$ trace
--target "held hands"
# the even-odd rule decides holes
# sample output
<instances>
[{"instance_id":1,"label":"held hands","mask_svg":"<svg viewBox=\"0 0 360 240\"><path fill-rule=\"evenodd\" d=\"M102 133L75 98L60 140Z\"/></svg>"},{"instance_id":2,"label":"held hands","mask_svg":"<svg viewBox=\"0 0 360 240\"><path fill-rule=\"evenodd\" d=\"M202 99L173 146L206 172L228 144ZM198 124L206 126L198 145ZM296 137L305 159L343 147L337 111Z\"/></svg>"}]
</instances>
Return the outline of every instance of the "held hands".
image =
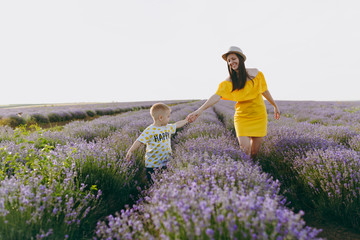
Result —
<instances>
[{"instance_id":1,"label":"held hands","mask_svg":"<svg viewBox=\"0 0 360 240\"><path fill-rule=\"evenodd\" d=\"M201 113L197 111L192 112L194 113L189 114L186 118L186 120L190 123L194 122L200 115Z\"/></svg>"}]
</instances>

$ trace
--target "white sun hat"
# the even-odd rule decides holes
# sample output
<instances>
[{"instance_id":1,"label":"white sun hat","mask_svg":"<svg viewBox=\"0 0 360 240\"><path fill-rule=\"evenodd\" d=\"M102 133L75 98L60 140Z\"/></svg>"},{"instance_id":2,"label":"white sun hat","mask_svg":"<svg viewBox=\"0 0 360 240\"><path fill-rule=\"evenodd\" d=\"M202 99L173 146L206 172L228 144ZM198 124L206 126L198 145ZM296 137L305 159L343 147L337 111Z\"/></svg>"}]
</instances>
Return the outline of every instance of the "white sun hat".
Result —
<instances>
[{"instance_id":1,"label":"white sun hat","mask_svg":"<svg viewBox=\"0 0 360 240\"><path fill-rule=\"evenodd\" d=\"M246 60L246 57L240 48L235 46L231 46L228 51L229 52L227 52L221 56L223 57L222 58L226 61L227 61L227 55L231 53L236 53L243 57L244 61Z\"/></svg>"}]
</instances>

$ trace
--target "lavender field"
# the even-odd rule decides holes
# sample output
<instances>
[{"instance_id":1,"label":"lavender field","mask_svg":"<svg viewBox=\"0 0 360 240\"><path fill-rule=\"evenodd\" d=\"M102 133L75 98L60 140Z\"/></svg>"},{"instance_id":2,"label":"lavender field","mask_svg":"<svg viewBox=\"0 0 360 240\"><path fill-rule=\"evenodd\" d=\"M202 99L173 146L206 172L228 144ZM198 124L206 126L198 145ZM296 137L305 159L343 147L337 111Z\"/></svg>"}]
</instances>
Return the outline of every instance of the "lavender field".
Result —
<instances>
[{"instance_id":1,"label":"lavender field","mask_svg":"<svg viewBox=\"0 0 360 240\"><path fill-rule=\"evenodd\" d=\"M234 102L222 101L207 110L197 121L182 128L172 138L173 156L166 171L154 175L154 184L147 188L143 157L144 151L138 151L131 163L124 160L126 151L145 127L152 123L147 104L123 113L99 117L91 121L75 120L61 127L43 129L37 126L22 126L15 128L5 125L0 127L0 239L321 239L321 230L307 225L304 219L308 211L336 219L340 223L360 231L360 102L278 102L282 115L278 122L273 119L271 106L267 105L269 116L268 132L257 160L250 159L239 149L233 126ZM201 105L203 101L177 103L173 101L171 121L181 120Z\"/></svg>"},{"instance_id":2,"label":"lavender field","mask_svg":"<svg viewBox=\"0 0 360 240\"><path fill-rule=\"evenodd\" d=\"M113 115L125 112L148 108L155 102L148 101L146 102L129 102L97 103L90 104L90 103L77 104L33 105L35 106L29 105L8 105L0 106L0 125L7 125L13 127L17 127L25 124L30 125L32 124L49 125L61 123L66 123L73 120L90 120L96 117L107 115ZM165 103L170 105L172 104L187 101L165 101Z\"/></svg>"}]
</instances>

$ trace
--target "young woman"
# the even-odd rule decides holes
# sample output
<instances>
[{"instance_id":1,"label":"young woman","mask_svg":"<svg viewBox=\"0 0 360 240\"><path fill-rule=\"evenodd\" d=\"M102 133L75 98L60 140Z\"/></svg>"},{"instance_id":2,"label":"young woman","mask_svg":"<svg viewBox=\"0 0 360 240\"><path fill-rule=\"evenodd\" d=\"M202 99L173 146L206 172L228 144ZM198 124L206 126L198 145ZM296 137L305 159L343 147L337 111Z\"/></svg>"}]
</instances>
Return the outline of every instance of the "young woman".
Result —
<instances>
[{"instance_id":1,"label":"young woman","mask_svg":"<svg viewBox=\"0 0 360 240\"><path fill-rule=\"evenodd\" d=\"M280 117L280 111L267 88L267 85L263 73L257 69L249 69L245 68L245 63L246 57L240 48L233 46L221 57L227 62L229 77L224 81L220 83L217 92L208 99L199 109L188 115L189 122L193 122L200 116L203 111L217 103L220 99L236 101L235 109L234 122L236 133L240 146L246 153L254 158L258 152L261 146L264 137L267 133L267 114L263 96L274 106L274 116L277 121Z\"/></svg>"}]
</instances>

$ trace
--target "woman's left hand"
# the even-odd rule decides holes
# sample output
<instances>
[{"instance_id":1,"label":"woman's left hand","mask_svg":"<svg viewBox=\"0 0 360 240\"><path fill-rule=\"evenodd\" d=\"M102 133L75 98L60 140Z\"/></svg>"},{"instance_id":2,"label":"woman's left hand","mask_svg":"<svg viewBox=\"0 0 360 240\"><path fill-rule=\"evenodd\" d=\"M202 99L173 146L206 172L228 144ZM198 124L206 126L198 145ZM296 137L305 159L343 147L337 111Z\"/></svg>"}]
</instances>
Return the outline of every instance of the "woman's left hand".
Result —
<instances>
[{"instance_id":1,"label":"woman's left hand","mask_svg":"<svg viewBox=\"0 0 360 240\"><path fill-rule=\"evenodd\" d=\"M281 119L280 118L280 111L278 107L276 105L274 108L274 118L277 120Z\"/></svg>"}]
</instances>

